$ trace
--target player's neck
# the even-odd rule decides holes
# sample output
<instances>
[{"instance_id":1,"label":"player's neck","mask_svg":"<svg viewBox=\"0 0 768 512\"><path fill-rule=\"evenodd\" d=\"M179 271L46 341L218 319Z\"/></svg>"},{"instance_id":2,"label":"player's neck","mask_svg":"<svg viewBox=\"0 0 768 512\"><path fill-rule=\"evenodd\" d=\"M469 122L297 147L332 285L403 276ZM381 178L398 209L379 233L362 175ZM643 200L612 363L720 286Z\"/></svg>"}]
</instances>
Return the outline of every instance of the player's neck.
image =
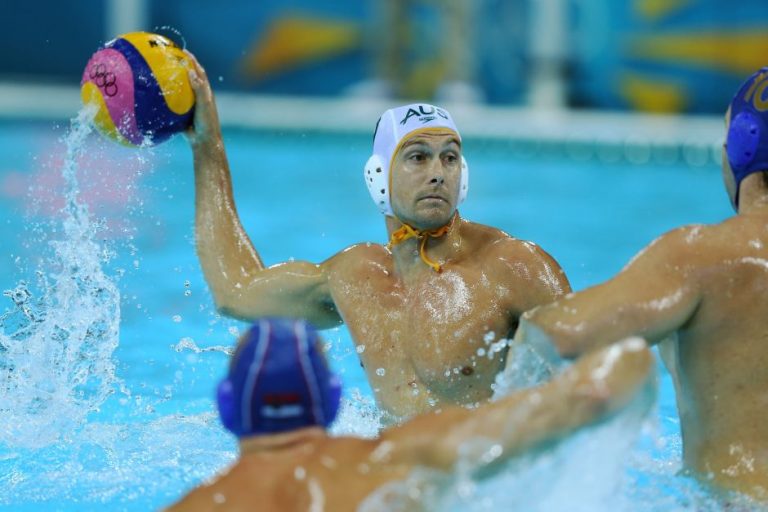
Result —
<instances>
[{"instance_id":1,"label":"player's neck","mask_svg":"<svg viewBox=\"0 0 768 512\"><path fill-rule=\"evenodd\" d=\"M756 215L768 215L768 194L761 194L763 195L753 196L746 198L741 198L739 206L739 214Z\"/></svg>"},{"instance_id":2,"label":"player's neck","mask_svg":"<svg viewBox=\"0 0 768 512\"><path fill-rule=\"evenodd\" d=\"M456 259L461 249L461 227L463 222L457 211L446 233L441 236L435 237L428 236L424 253L429 260L442 265ZM397 272L402 276L408 276L421 275L425 273L435 273L435 269L426 264L420 253L421 239L417 238L410 238L390 247ZM395 218L387 217L386 222L388 233L391 239L393 233L402 227L402 223Z\"/></svg>"},{"instance_id":3,"label":"player's neck","mask_svg":"<svg viewBox=\"0 0 768 512\"><path fill-rule=\"evenodd\" d=\"M740 184L739 193L739 214L759 215L764 214L768 214L768 190L765 185L762 173L753 173L745 178Z\"/></svg>"},{"instance_id":4,"label":"player's neck","mask_svg":"<svg viewBox=\"0 0 768 512\"><path fill-rule=\"evenodd\" d=\"M282 433L269 435L257 435L241 438L239 443L241 454L270 453L278 453L281 451L314 442L326 436L325 431L319 427L308 427Z\"/></svg>"}]
</instances>

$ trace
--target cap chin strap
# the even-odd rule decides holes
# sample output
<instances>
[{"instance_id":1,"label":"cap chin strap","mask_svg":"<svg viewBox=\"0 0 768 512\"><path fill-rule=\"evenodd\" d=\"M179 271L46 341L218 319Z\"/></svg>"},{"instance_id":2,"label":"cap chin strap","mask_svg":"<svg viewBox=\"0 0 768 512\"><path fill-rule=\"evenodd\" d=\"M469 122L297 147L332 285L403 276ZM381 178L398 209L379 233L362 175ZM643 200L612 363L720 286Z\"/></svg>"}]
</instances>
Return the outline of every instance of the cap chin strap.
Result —
<instances>
[{"instance_id":1,"label":"cap chin strap","mask_svg":"<svg viewBox=\"0 0 768 512\"><path fill-rule=\"evenodd\" d=\"M458 215L457 211L447 224L439 228L432 230L419 230L401 221L402 226L393 232L386 247L389 251L394 246L412 238L420 239L419 255L423 262L438 273L442 273L442 265L428 258L426 254L426 244L429 237L437 238L441 237L448 233L452 227Z\"/></svg>"}]
</instances>

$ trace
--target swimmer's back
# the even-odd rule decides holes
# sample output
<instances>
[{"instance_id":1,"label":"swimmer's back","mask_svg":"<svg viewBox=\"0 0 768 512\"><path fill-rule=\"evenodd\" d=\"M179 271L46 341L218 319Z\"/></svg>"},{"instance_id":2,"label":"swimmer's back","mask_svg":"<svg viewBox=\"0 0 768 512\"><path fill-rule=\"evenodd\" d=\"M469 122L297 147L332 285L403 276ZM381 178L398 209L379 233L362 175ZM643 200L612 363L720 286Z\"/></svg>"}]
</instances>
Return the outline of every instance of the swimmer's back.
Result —
<instances>
[{"instance_id":1,"label":"swimmer's back","mask_svg":"<svg viewBox=\"0 0 768 512\"><path fill-rule=\"evenodd\" d=\"M376 441L353 438L327 438L323 441L312 446L304 445L293 453L281 449L278 454L260 453L243 453L237 464L212 483L199 487L178 503L168 510L172 512L200 512L212 510L224 512L303 512L317 510L351 512L373 491L391 481L404 479L411 469L410 465L379 464L386 461L375 456L375 449L380 445ZM368 464L360 464L360 460L369 460Z\"/></svg>"},{"instance_id":2,"label":"swimmer's back","mask_svg":"<svg viewBox=\"0 0 768 512\"><path fill-rule=\"evenodd\" d=\"M689 246L679 251L689 256L692 266L687 269L681 264L681 271L694 272L690 279L698 288L699 302L688 322L679 330L677 343L671 342L677 361L669 357L665 359L678 380L676 384L684 438L686 463L703 473L713 473L717 481L729 480L730 488L759 485L768 488L768 459L757 450L768 445L768 430L763 422L768 409L766 397L768 390L768 217L742 214L717 225L685 228L678 242Z\"/></svg>"}]
</instances>

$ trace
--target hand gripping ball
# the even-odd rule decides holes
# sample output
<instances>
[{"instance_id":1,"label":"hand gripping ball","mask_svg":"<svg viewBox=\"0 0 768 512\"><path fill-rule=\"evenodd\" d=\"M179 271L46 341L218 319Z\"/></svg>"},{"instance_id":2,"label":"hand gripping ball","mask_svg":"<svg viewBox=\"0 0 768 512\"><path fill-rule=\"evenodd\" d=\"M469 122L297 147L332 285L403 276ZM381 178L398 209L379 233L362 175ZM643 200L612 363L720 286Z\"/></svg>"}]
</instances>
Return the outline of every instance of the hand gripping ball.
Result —
<instances>
[{"instance_id":1,"label":"hand gripping ball","mask_svg":"<svg viewBox=\"0 0 768 512\"><path fill-rule=\"evenodd\" d=\"M176 133L185 130L192 122L195 99L186 71L192 67L187 56L171 39L155 34L143 32L136 32L122 35L108 42L89 59L83 74L81 84L81 97L84 105L93 107L96 111L94 123L101 133L112 139L129 146L146 146L161 143Z\"/></svg>"}]
</instances>

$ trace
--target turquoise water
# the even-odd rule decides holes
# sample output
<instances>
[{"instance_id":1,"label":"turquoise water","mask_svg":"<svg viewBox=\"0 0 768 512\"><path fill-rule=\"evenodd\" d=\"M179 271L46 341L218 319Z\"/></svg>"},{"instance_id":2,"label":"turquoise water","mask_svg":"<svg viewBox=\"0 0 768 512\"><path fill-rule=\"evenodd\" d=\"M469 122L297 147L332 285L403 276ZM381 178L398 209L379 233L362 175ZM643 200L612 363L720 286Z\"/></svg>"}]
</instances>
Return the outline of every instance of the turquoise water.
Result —
<instances>
[{"instance_id":1,"label":"turquoise water","mask_svg":"<svg viewBox=\"0 0 768 512\"><path fill-rule=\"evenodd\" d=\"M124 149L91 135L76 160L76 200L87 206L83 242L71 242L65 198L70 186L64 178L67 124L18 122L0 124L0 221L5 228L0 264L0 290L16 290L2 297L6 335L33 318L70 322L69 332L86 321L87 303L79 309L62 302L37 303L71 280L71 265L55 251L68 239L73 253L97 265L82 286L89 286L104 318L119 323L119 333L98 333L69 359L47 361L34 389L4 388L6 410L0 420L0 507L10 510L147 510L164 506L235 459L235 443L218 424L212 402L213 390L227 362L227 353L245 324L217 316L194 254L192 155L181 136L153 150ZM468 139L464 148L471 172L469 198L460 210L466 218L501 228L512 235L537 242L561 263L576 290L610 277L656 235L680 224L718 221L731 214L715 163L691 167L675 151L641 166L629 163L618 153L583 148L576 154L555 146ZM369 155L369 135L230 130L225 133L239 211L245 227L267 264L292 258L321 261L347 245L362 241L385 242L384 225L362 184L361 167ZM627 501L636 510L703 509L706 500L692 481L674 475L680 468L679 438L673 391L667 374L662 371L659 401L649 421L606 426L597 447L584 435L558 452L529 464L535 469L509 468L520 482L557 475L560 483L541 492L581 497L588 504L604 498L587 496L583 483L561 476L614 466L605 461L631 461L630 467L616 466L613 479L620 490L610 499ZM326 332L332 363L345 381L348 406L339 430L369 434L375 430L375 413L370 406L371 395L345 328ZM525 495L506 502L492 483L486 487L454 487L452 507L480 494L487 499L474 502L473 509L484 510L514 502L527 510L559 510L562 503L550 497L548 505L526 506ZM0 364L9 383L18 377L7 371L7 360L21 364L37 351L38 338L18 335L17 353L0 349ZM94 379L72 385L72 394L57 394L54 382L72 383L72 365L97 360L86 369ZM116 288L105 297L105 285L94 283L97 272ZM580 461L595 459L568 472L563 461ZM54 334L50 346L58 350L69 345ZM6 414L17 403L25 403L23 414Z\"/></svg>"}]
</instances>

